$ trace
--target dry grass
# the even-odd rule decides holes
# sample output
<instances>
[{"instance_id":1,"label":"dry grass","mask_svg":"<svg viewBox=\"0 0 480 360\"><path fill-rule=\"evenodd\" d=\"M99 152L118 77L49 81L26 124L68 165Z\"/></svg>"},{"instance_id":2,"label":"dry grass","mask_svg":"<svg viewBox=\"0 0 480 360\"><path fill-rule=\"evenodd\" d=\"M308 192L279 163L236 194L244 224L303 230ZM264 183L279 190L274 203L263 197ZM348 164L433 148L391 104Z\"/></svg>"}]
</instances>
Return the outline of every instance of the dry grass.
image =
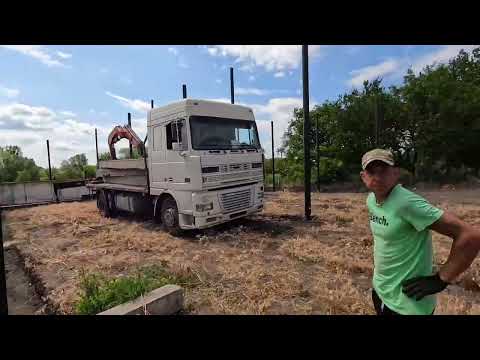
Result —
<instances>
[{"instance_id":1,"label":"dry grass","mask_svg":"<svg viewBox=\"0 0 480 360\"><path fill-rule=\"evenodd\" d=\"M129 218L107 219L100 217L94 202L58 204L11 211L6 214L10 240L15 242L44 283L51 302L57 305L61 313L71 313L78 296L79 275L82 270L98 272L111 278L133 273L139 266L162 265L173 273L193 275L199 281L196 287L186 289L186 307L193 313L210 314L374 314L370 298L371 277L373 269L371 236L369 230L365 205L365 194L312 194L313 221L307 223L302 220L303 208L303 193L286 193L267 194L265 212L261 215L204 231L200 231L180 237L171 236L149 221L142 221ZM478 292L466 291L465 287L474 289L480 276L478 259L463 279L462 287L455 287L440 295L437 314L480 314L480 303ZM480 224L480 204L467 204L458 199L451 201L441 198L437 204L452 211L473 224ZM434 239L437 264L446 260L451 241L435 234Z\"/></svg>"}]
</instances>

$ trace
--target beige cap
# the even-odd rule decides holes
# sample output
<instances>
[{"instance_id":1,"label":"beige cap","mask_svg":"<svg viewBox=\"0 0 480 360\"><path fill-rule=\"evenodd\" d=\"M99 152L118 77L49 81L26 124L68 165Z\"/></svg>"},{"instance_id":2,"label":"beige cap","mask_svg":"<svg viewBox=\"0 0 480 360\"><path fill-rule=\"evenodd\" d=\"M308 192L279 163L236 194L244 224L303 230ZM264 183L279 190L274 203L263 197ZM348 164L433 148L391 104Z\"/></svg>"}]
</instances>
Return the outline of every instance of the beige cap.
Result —
<instances>
[{"instance_id":1,"label":"beige cap","mask_svg":"<svg viewBox=\"0 0 480 360\"><path fill-rule=\"evenodd\" d=\"M364 154L362 158L362 169L365 170L368 164L372 162L373 161L378 160L386 163L391 166L394 166L394 160L393 155L390 151L382 149L374 149Z\"/></svg>"}]
</instances>

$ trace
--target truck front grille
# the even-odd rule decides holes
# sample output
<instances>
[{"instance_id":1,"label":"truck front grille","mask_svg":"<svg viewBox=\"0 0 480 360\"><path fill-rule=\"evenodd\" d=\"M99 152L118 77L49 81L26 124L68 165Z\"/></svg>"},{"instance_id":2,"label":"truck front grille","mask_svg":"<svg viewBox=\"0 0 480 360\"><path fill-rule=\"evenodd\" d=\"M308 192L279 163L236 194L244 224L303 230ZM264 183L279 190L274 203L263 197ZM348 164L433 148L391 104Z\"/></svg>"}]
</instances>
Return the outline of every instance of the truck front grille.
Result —
<instances>
[{"instance_id":1,"label":"truck front grille","mask_svg":"<svg viewBox=\"0 0 480 360\"><path fill-rule=\"evenodd\" d=\"M229 171L233 172L236 171L240 171L249 170L251 165L252 164L244 163L238 163L236 164L230 164L229 167Z\"/></svg>"},{"instance_id":2,"label":"truck front grille","mask_svg":"<svg viewBox=\"0 0 480 360\"><path fill-rule=\"evenodd\" d=\"M220 202L222 207L224 211L229 212L245 209L250 207L252 203L252 193L250 188L245 190L237 191L228 193L220 194Z\"/></svg>"},{"instance_id":3,"label":"truck front grille","mask_svg":"<svg viewBox=\"0 0 480 360\"><path fill-rule=\"evenodd\" d=\"M216 175L204 177L203 183L225 182L245 179L250 178L256 178L264 176L261 170L256 170L254 171L249 171L234 173L229 173L220 175Z\"/></svg>"}]
</instances>

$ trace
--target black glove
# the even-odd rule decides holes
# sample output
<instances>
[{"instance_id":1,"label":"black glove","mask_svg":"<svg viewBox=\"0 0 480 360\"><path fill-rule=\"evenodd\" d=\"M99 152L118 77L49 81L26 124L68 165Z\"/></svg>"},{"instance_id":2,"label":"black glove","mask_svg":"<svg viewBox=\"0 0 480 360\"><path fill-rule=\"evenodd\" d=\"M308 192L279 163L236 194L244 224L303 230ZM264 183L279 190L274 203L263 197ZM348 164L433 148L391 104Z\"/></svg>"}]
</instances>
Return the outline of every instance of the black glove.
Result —
<instances>
[{"instance_id":1,"label":"black glove","mask_svg":"<svg viewBox=\"0 0 480 360\"><path fill-rule=\"evenodd\" d=\"M404 294L411 298L415 298L416 301L422 300L425 296L437 293L443 291L449 284L441 279L438 273L430 276L416 277L402 282L402 290Z\"/></svg>"}]
</instances>

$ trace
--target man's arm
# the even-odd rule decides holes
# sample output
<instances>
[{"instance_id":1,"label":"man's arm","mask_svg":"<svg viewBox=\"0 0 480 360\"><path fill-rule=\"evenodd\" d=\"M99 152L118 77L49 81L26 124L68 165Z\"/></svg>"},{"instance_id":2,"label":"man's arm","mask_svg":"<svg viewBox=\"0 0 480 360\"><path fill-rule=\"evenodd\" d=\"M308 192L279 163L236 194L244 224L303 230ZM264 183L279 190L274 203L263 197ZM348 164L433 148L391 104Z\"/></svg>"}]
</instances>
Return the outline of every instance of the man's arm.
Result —
<instances>
[{"instance_id":1,"label":"man's arm","mask_svg":"<svg viewBox=\"0 0 480 360\"><path fill-rule=\"evenodd\" d=\"M480 231L474 228L449 212L444 212L441 218L431 225L430 229L453 239L453 242L447 262L441 268L439 272L439 277L447 283L451 283L471 265L480 250Z\"/></svg>"},{"instance_id":2,"label":"man's arm","mask_svg":"<svg viewBox=\"0 0 480 360\"><path fill-rule=\"evenodd\" d=\"M480 231L474 228L461 220L451 213L444 212L442 216L429 227L431 229L441 234L451 237L453 242L447 262L442 266L438 273L428 276L424 276L406 280L402 283L403 291L407 296L420 300L426 296L437 293L443 290L471 265L480 250Z\"/></svg>"}]
</instances>

